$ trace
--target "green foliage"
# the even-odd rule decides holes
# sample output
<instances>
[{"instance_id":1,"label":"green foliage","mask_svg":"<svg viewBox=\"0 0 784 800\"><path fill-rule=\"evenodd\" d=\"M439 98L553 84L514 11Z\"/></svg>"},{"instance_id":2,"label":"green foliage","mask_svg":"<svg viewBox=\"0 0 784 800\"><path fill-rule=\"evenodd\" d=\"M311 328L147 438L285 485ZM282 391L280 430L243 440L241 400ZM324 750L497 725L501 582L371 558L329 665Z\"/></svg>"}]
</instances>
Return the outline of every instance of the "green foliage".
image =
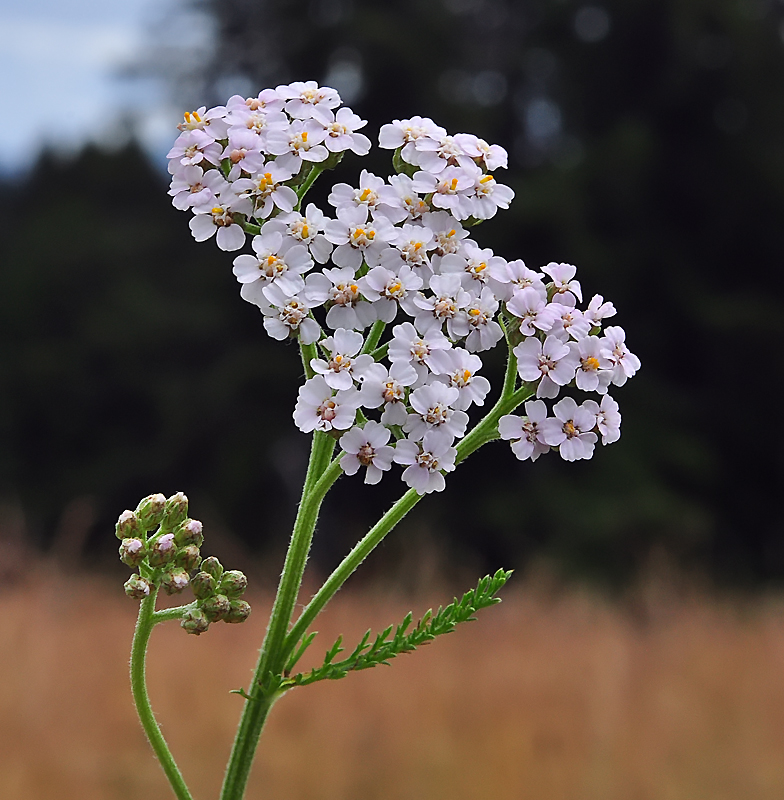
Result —
<instances>
[{"instance_id":1,"label":"green foliage","mask_svg":"<svg viewBox=\"0 0 784 800\"><path fill-rule=\"evenodd\" d=\"M349 672L368 669L381 664L388 665L391 659L401 654L408 653L442 635L453 632L458 624L474 620L476 611L502 602L497 595L513 572L500 569L493 575L482 578L475 588L467 591L459 601L456 597L447 607L439 607L437 611L428 610L413 629L409 631L413 618L411 611L395 629L391 625L371 639L371 630L367 631L349 656L339 661L335 661L336 657L345 650L342 646L343 636L339 637L325 655L322 665L307 672L288 677L291 670L314 639L316 632L307 634L287 664L285 677L278 686L281 691L327 679L334 680L346 677Z\"/></svg>"}]
</instances>

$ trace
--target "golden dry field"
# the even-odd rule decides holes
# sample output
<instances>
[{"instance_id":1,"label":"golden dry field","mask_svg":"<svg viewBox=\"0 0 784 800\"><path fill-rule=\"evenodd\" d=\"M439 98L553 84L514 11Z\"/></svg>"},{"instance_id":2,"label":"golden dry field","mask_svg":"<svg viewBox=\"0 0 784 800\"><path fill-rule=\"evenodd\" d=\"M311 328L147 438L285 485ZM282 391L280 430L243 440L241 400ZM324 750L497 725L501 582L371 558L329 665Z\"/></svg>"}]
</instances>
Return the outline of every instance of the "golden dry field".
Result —
<instances>
[{"instance_id":1,"label":"golden dry field","mask_svg":"<svg viewBox=\"0 0 784 800\"><path fill-rule=\"evenodd\" d=\"M261 742L248 800L718 800L779 800L784 794L784 606L778 601L651 600L638 614L579 591L552 593L517 587L505 590L503 605L480 613L480 620L391 665L293 691L277 704ZM0 592L0 709L0 797L6 800L161 800L171 795L135 719L128 687L127 662L136 604L106 580L41 572L36 589L9 585ZM174 622L162 624L153 634L149 666L150 691L159 719L197 800L215 798L243 699L228 692L247 683L263 632L267 598L251 597L255 613L244 626L217 625L200 638L185 635ZM341 631L351 643L368 626L398 621L409 608L420 614L432 602L449 601L448 593L433 588L425 601L344 591L319 621L314 661Z\"/></svg>"}]
</instances>

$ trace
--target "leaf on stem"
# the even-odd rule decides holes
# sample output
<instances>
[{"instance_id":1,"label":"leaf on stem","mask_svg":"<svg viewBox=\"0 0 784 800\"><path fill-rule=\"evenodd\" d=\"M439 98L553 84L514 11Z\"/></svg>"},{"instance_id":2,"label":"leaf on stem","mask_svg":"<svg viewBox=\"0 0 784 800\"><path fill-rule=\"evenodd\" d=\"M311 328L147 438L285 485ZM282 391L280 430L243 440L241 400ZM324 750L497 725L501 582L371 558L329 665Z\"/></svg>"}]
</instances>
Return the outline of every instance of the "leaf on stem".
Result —
<instances>
[{"instance_id":1,"label":"leaf on stem","mask_svg":"<svg viewBox=\"0 0 784 800\"><path fill-rule=\"evenodd\" d=\"M389 665L390 660L398 655L414 651L417 647L428 643L438 636L454 631L458 624L474 620L476 611L502 602L497 595L513 572L501 569L492 576L486 576L479 581L477 587L465 593L460 601L456 598L447 607L439 607L437 611L428 610L414 628L410 630L413 619L411 611L397 627L389 626L373 638L369 629L348 657L338 661L334 661L344 650L341 635L325 655L322 665L306 673L300 673L284 679L279 686L281 691L327 679L334 680L345 677L350 672L371 668L380 664ZM313 640L315 633L311 633L302 642L287 666L293 667Z\"/></svg>"}]
</instances>

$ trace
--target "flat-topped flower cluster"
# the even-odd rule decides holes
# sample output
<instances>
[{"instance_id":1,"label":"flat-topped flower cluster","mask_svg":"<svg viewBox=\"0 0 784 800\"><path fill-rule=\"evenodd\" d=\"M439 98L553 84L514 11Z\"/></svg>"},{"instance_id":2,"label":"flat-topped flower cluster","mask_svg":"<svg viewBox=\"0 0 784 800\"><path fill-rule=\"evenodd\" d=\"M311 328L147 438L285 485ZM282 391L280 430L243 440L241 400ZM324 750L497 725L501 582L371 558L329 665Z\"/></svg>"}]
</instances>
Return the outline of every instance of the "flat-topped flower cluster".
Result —
<instances>
[{"instance_id":1,"label":"flat-topped flower cluster","mask_svg":"<svg viewBox=\"0 0 784 800\"><path fill-rule=\"evenodd\" d=\"M366 155L371 142L359 131L366 123L341 103L336 90L299 82L264 90L255 98L232 97L226 106L186 113L179 137L169 154L174 207L193 210L190 228L198 242L215 236L221 250L240 250L250 234L252 252L236 256L233 266L244 299L260 307L268 334L277 340L299 338L308 377L299 392L293 420L302 431L334 431L343 450L342 469L350 475L365 467L365 482L377 483L394 462L404 466L403 480L421 494L444 489L444 473L455 469L456 442L467 434L470 407L483 405L491 389L479 354L506 340L520 381L537 399L525 402L525 416L503 415L498 424L498 436L509 441L518 459L533 459L553 448L567 461L590 458L600 436L604 445L619 439L621 416L607 388L622 385L639 369L640 360L627 349L623 328L603 325L617 311L598 294L585 305L574 265L553 263L533 271L520 260L508 261L470 239L470 228L509 206L514 191L495 180L494 171L507 166L507 152L470 134L450 135L430 119L416 117L382 126L379 145L393 151L395 174L385 179L363 170L357 186L337 183L329 193L330 217L312 203L301 209L305 193L319 174L337 163L345 150ZM568 395L548 408L567 386L600 396L580 403Z\"/></svg>"}]
</instances>

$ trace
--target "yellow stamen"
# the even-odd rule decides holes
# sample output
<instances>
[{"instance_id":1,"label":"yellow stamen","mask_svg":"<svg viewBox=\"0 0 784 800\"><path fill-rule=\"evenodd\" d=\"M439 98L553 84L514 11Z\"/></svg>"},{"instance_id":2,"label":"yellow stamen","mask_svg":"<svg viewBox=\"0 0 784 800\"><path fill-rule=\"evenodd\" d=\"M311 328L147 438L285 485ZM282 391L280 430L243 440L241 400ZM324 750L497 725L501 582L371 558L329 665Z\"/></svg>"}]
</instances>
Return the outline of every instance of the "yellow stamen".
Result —
<instances>
[{"instance_id":1,"label":"yellow stamen","mask_svg":"<svg viewBox=\"0 0 784 800\"><path fill-rule=\"evenodd\" d=\"M451 181L451 190L455 192L458 184L458 179L454 178Z\"/></svg>"},{"instance_id":2,"label":"yellow stamen","mask_svg":"<svg viewBox=\"0 0 784 800\"><path fill-rule=\"evenodd\" d=\"M302 228L302 238L308 238L309 234L308 224L304 224Z\"/></svg>"},{"instance_id":3,"label":"yellow stamen","mask_svg":"<svg viewBox=\"0 0 784 800\"><path fill-rule=\"evenodd\" d=\"M598 359L594 357L590 357L585 359L583 363L583 368L587 370L598 370L600 366Z\"/></svg>"},{"instance_id":4,"label":"yellow stamen","mask_svg":"<svg viewBox=\"0 0 784 800\"><path fill-rule=\"evenodd\" d=\"M473 374L468 370L464 370L463 376L463 380L467 382L471 376Z\"/></svg>"},{"instance_id":5,"label":"yellow stamen","mask_svg":"<svg viewBox=\"0 0 784 800\"><path fill-rule=\"evenodd\" d=\"M578 432L571 420L566 422L563 426L563 431L568 435L566 436L570 437L576 436Z\"/></svg>"},{"instance_id":6,"label":"yellow stamen","mask_svg":"<svg viewBox=\"0 0 784 800\"><path fill-rule=\"evenodd\" d=\"M222 209L224 208L220 207L216 206L211 209L211 213L214 214L222 214L224 210Z\"/></svg>"},{"instance_id":7,"label":"yellow stamen","mask_svg":"<svg viewBox=\"0 0 784 800\"><path fill-rule=\"evenodd\" d=\"M480 183L484 184L485 183L491 180L493 180L493 178L492 174L487 174L480 179Z\"/></svg>"},{"instance_id":8,"label":"yellow stamen","mask_svg":"<svg viewBox=\"0 0 784 800\"><path fill-rule=\"evenodd\" d=\"M468 313L473 316L477 316L481 313L479 309L473 308L471 309L470 309Z\"/></svg>"},{"instance_id":9,"label":"yellow stamen","mask_svg":"<svg viewBox=\"0 0 784 800\"><path fill-rule=\"evenodd\" d=\"M481 262L478 266L475 267L475 272L480 272L486 269L487 265L485 262Z\"/></svg>"},{"instance_id":10,"label":"yellow stamen","mask_svg":"<svg viewBox=\"0 0 784 800\"><path fill-rule=\"evenodd\" d=\"M351 284L349 288L354 293L358 292L358 286L355 284Z\"/></svg>"},{"instance_id":11,"label":"yellow stamen","mask_svg":"<svg viewBox=\"0 0 784 800\"><path fill-rule=\"evenodd\" d=\"M301 137L303 142L307 142L308 134L307 130L306 132L305 130L303 133L302 131Z\"/></svg>"},{"instance_id":12,"label":"yellow stamen","mask_svg":"<svg viewBox=\"0 0 784 800\"><path fill-rule=\"evenodd\" d=\"M453 229L449 231L448 236L449 237L456 235L456 231L457 230Z\"/></svg>"},{"instance_id":13,"label":"yellow stamen","mask_svg":"<svg viewBox=\"0 0 784 800\"><path fill-rule=\"evenodd\" d=\"M201 122L201 118L198 112L192 112L192 115L194 119L198 122Z\"/></svg>"},{"instance_id":14,"label":"yellow stamen","mask_svg":"<svg viewBox=\"0 0 784 800\"><path fill-rule=\"evenodd\" d=\"M184 119L186 123L190 123L191 116L190 112L184 112Z\"/></svg>"},{"instance_id":15,"label":"yellow stamen","mask_svg":"<svg viewBox=\"0 0 784 800\"><path fill-rule=\"evenodd\" d=\"M359 198L361 202L365 202L368 198L370 196L371 192L368 188L364 189Z\"/></svg>"}]
</instances>

